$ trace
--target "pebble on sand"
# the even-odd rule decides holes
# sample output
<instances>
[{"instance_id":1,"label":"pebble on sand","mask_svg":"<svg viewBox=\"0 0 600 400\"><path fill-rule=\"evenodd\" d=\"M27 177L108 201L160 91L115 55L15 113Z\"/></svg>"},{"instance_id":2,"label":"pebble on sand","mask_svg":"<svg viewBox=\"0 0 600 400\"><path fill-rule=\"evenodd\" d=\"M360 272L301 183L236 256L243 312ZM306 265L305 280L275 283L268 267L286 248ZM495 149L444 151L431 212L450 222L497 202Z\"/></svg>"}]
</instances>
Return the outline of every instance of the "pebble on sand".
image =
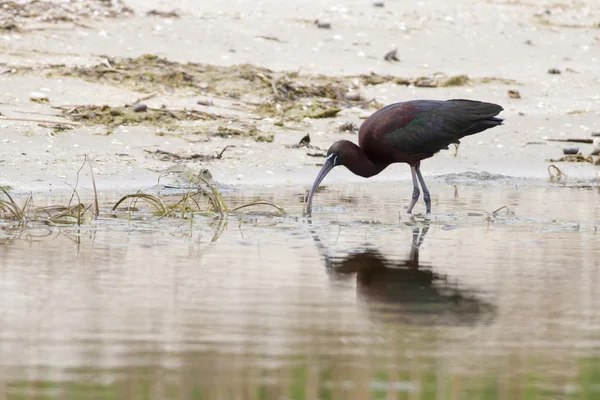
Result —
<instances>
[{"instance_id":1,"label":"pebble on sand","mask_svg":"<svg viewBox=\"0 0 600 400\"><path fill-rule=\"evenodd\" d=\"M143 112L147 111L148 107L146 104L138 104L140 105L136 105L133 109L134 112Z\"/></svg>"},{"instance_id":2,"label":"pebble on sand","mask_svg":"<svg viewBox=\"0 0 600 400\"><path fill-rule=\"evenodd\" d=\"M35 102L41 103L42 102L49 102L49 97L46 95L41 93L35 92L31 92L29 97L30 101Z\"/></svg>"},{"instance_id":3,"label":"pebble on sand","mask_svg":"<svg viewBox=\"0 0 600 400\"><path fill-rule=\"evenodd\" d=\"M510 98L519 99L521 98L519 91L515 90L508 90L508 95Z\"/></svg>"},{"instance_id":4,"label":"pebble on sand","mask_svg":"<svg viewBox=\"0 0 600 400\"><path fill-rule=\"evenodd\" d=\"M318 28L323 29L331 29L331 23L329 22L316 20L315 23L316 24Z\"/></svg>"}]
</instances>

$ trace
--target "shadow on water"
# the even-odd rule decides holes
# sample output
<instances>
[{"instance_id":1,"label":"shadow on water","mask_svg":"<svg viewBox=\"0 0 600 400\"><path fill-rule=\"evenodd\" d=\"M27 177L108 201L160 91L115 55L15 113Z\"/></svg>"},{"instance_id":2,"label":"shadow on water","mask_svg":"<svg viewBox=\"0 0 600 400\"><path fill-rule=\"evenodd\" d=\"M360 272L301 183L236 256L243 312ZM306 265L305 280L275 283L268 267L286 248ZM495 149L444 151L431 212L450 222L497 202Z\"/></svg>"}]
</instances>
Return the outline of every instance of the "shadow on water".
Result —
<instances>
[{"instance_id":1,"label":"shadow on water","mask_svg":"<svg viewBox=\"0 0 600 400\"><path fill-rule=\"evenodd\" d=\"M412 240L408 257L397 259L391 256L387 257L378 250L371 247L341 256L328 256L326 247L316 233L312 231L314 241L325 260L325 264L330 280L346 280L355 274L357 295L379 319L407 324L428 325L468 325L480 323L491 324L495 314L495 306L478 298L474 290L465 289L449 281L447 276L435 272L432 266L420 263L419 258L421 247L430 228L429 220L412 227Z\"/></svg>"}]
</instances>

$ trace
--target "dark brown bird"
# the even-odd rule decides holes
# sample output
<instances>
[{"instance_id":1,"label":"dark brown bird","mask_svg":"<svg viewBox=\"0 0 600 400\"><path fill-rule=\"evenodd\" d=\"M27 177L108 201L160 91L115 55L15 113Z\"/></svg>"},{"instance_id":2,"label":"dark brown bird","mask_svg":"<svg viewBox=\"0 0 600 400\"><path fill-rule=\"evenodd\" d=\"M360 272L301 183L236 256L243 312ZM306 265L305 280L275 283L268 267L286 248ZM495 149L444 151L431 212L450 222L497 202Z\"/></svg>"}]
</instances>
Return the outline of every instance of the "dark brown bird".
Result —
<instances>
[{"instance_id":1,"label":"dark brown bird","mask_svg":"<svg viewBox=\"0 0 600 400\"><path fill-rule=\"evenodd\" d=\"M410 214L420 195L419 182L422 187L427 214L431 212L431 197L420 170L421 160L431 157L436 153L454 143L458 144L460 138L477 133L502 124L503 119L494 117L504 109L500 106L490 103L460 99L443 101L433 100L422 100L394 103L379 110L366 119L359 129L359 146L347 140L336 141L329 149L324 164L309 193L306 211L307 215L311 214L312 200L317 188L332 168L344 165L353 173L366 178L376 175L393 163L408 163L411 167L413 186L412 199L406 211Z\"/></svg>"}]
</instances>

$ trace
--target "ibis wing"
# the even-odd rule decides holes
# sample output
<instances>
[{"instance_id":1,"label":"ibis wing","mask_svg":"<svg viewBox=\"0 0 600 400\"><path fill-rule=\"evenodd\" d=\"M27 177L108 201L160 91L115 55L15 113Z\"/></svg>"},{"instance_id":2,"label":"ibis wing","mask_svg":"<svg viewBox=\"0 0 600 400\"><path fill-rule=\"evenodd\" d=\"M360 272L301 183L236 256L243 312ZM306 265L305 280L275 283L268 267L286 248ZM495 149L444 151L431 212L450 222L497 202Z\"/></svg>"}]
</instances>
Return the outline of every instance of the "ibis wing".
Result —
<instances>
[{"instance_id":1,"label":"ibis wing","mask_svg":"<svg viewBox=\"0 0 600 400\"><path fill-rule=\"evenodd\" d=\"M443 149L447 149L450 144L459 143L459 139L465 136L477 133L501 124L503 120L495 117L503 108L495 104L464 100L450 100L442 102L414 102L411 112L400 115L399 123L392 123L385 139L400 152L412 154L417 153L435 153Z\"/></svg>"}]
</instances>

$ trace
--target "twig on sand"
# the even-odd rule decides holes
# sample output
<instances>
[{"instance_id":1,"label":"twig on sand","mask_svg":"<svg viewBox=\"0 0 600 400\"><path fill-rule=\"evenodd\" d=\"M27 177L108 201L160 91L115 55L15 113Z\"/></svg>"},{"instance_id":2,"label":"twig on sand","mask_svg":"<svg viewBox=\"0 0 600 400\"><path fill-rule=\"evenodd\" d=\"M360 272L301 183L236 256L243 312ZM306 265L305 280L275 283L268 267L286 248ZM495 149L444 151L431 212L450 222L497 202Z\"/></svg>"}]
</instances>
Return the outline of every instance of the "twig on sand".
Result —
<instances>
[{"instance_id":1,"label":"twig on sand","mask_svg":"<svg viewBox=\"0 0 600 400\"><path fill-rule=\"evenodd\" d=\"M500 211L504 209L505 209L510 213L512 213L510 209L505 205L506 206L503 206L499 208L492 212L492 215L494 215Z\"/></svg>"},{"instance_id":2,"label":"twig on sand","mask_svg":"<svg viewBox=\"0 0 600 400\"><path fill-rule=\"evenodd\" d=\"M547 141L561 142L576 143L593 144L593 139L583 138L576 138L558 139L548 138Z\"/></svg>"},{"instance_id":3,"label":"twig on sand","mask_svg":"<svg viewBox=\"0 0 600 400\"><path fill-rule=\"evenodd\" d=\"M181 160L208 160L221 159L225 151L229 148L235 147L235 145L228 145L223 148L219 153L215 154L203 154L197 153L189 155L182 155L158 149L154 151L146 150L143 150L147 153L155 155L165 156L165 158L169 158Z\"/></svg>"},{"instance_id":4,"label":"twig on sand","mask_svg":"<svg viewBox=\"0 0 600 400\"><path fill-rule=\"evenodd\" d=\"M55 124L70 125L79 127L83 125L82 124L75 122L57 121L42 119L26 118L22 118L10 117L0 116L0 121L4 120L7 121L30 122L40 123Z\"/></svg>"},{"instance_id":5,"label":"twig on sand","mask_svg":"<svg viewBox=\"0 0 600 400\"><path fill-rule=\"evenodd\" d=\"M139 98L129 105L133 106L143 101L148 100L157 96L157 93L152 93L150 94L149 94Z\"/></svg>"}]
</instances>

